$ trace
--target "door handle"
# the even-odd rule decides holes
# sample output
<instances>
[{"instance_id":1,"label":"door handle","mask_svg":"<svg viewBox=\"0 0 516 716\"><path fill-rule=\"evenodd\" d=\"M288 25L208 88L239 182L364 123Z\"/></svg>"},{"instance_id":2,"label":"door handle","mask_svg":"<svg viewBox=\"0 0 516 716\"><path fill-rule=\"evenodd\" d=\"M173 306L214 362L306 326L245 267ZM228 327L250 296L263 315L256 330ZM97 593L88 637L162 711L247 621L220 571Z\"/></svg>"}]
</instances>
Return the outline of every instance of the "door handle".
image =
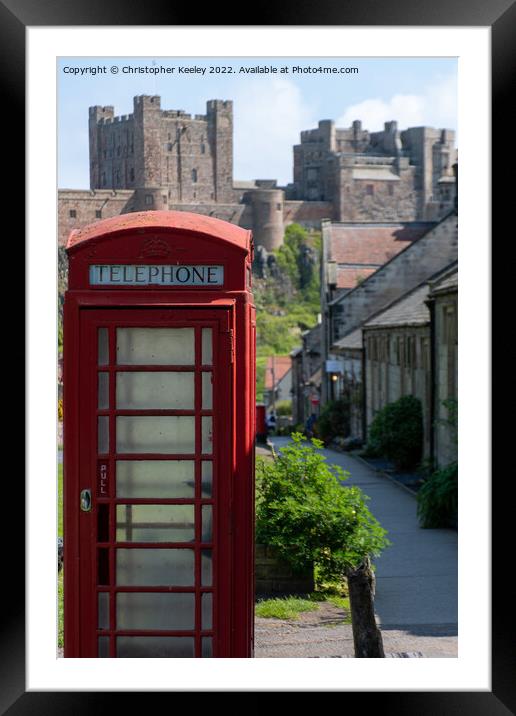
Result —
<instances>
[{"instance_id":1,"label":"door handle","mask_svg":"<svg viewBox=\"0 0 516 716\"><path fill-rule=\"evenodd\" d=\"M89 512L92 508L91 489L83 489L80 494L80 507L81 511L85 512Z\"/></svg>"}]
</instances>

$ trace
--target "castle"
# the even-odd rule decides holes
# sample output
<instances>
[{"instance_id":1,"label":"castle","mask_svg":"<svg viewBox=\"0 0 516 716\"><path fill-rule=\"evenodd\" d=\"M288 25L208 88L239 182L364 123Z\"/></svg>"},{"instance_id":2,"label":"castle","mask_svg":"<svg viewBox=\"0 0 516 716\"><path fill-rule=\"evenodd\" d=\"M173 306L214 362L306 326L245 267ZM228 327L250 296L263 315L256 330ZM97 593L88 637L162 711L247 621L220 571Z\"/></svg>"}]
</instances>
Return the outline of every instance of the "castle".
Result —
<instances>
[{"instance_id":1,"label":"castle","mask_svg":"<svg viewBox=\"0 0 516 716\"><path fill-rule=\"evenodd\" d=\"M114 116L114 106L89 108L89 154L90 190L59 190L59 244L63 246L70 231L99 219L134 211L159 209L182 210L210 215L253 230L255 243L269 251L281 245L286 224L297 222L306 227L318 227L323 219L343 222L398 221L436 221L453 207L455 180L452 168L456 160L453 130L416 127L399 132L396 122L387 122L382 132L369 132L356 120L349 129L338 129L332 120L321 120L316 128L301 132L301 143L293 147L293 183L280 187L274 179L239 181L233 179L233 105L232 101L208 100L205 114L193 116L182 111L161 109L161 97L143 95L134 98L134 112L128 115Z\"/></svg>"}]
</instances>

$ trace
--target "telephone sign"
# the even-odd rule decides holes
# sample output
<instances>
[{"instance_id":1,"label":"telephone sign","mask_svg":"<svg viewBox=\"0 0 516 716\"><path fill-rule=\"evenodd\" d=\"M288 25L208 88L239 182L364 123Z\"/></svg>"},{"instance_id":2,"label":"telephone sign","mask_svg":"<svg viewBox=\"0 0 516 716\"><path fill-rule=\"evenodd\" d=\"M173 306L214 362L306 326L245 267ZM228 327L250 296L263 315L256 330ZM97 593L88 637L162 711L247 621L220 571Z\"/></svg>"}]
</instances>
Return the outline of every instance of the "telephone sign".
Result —
<instances>
[{"instance_id":1,"label":"telephone sign","mask_svg":"<svg viewBox=\"0 0 516 716\"><path fill-rule=\"evenodd\" d=\"M252 262L252 233L220 220L184 212L161 211L133 213L101 221L71 233L67 245L70 284L65 296L64 351L64 497L65 657L121 658L248 657L253 656L254 580L255 311L248 279Z\"/></svg>"}]
</instances>

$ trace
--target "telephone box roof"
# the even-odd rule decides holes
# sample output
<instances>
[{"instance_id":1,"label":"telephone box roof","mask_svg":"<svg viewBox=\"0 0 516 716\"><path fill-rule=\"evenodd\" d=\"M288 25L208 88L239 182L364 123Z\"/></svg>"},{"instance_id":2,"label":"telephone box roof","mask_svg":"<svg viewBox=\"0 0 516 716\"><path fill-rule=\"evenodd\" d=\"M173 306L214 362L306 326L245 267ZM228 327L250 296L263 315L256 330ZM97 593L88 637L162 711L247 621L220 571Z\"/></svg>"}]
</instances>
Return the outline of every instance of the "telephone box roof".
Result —
<instances>
[{"instance_id":1,"label":"telephone box roof","mask_svg":"<svg viewBox=\"0 0 516 716\"><path fill-rule=\"evenodd\" d=\"M117 233L145 233L146 229L153 231L165 229L170 229L208 236L228 243L244 251L252 251L251 231L212 217L189 212L160 210L162 211L149 211L133 212L115 217L97 221L87 225L81 229L72 230L67 241L66 250L70 251L93 240Z\"/></svg>"}]
</instances>

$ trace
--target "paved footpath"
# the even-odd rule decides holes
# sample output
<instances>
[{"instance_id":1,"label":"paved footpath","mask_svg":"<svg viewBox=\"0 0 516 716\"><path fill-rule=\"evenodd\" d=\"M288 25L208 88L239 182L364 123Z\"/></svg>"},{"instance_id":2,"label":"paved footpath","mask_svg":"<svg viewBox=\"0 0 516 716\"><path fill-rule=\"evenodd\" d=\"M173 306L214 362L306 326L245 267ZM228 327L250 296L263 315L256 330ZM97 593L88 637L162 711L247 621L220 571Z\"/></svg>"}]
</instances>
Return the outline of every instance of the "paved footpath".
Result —
<instances>
[{"instance_id":1,"label":"paved footpath","mask_svg":"<svg viewBox=\"0 0 516 716\"><path fill-rule=\"evenodd\" d=\"M345 485L357 485L371 498L367 505L388 533L391 544L376 561L376 585L375 608L383 639L385 652L393 656L457 657L457 531L448 529L420 529L417 518L415 497L390 479L374 470L362 461L345 453L324 449L323 453L330 463L336 464L352 473ZM353 644L350 626L344 625L334 627L287 629L283 636L268 620L256 620L256 657L323 656L348 657L353 656ZM277 451L290 440L275 437L270 439Z\"/></svg>"}]
</instances>

